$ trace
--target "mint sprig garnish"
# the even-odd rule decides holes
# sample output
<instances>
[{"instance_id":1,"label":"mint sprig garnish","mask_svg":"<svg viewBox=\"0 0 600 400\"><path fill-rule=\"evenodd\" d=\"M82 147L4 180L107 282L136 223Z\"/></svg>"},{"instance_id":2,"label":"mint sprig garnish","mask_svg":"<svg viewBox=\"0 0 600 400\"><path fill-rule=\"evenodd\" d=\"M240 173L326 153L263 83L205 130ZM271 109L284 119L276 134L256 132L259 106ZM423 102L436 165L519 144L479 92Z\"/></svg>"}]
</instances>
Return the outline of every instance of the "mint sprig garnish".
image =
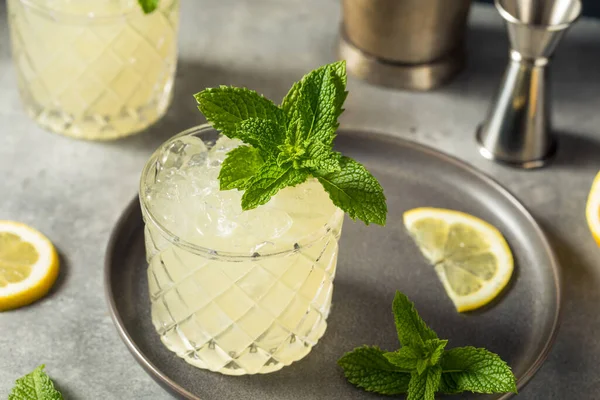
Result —
<instances>
[{"instance_id":1,"label":"mint sprig garnish","mask_svg":"<svg viewBox=\"0 0 600 400\"><path fill-rule=\"evenodd\" d=\"M138 2L140 6L145 14L149 14L153 12L158 6L159 0L138 0Z\"/></svg>"},{"instance_id":2,"label":"mint sprig garnish","mask_svg":"<svg viewBox=\"0 0 600 400\"><path fill-rule=\"evenodd\" d=\"M509 366L497 355L483 348L463 347L445 350L448 341L438 339L436 333L428 327L418 314L412 302L402 293L396 292L393 304L393 312L401 348L394 352L386 352L376 347L360 347L344 355L338 362L349 382L367 391L390 395L407 393L407 400L434 400L436 393L455 394L467 391L487 394L512 392L517 393L515 378Z\"/></svg>"},{"instance_id":3,"label":"mint sprig garnish","mask_svg":"<svg viewBox=\"0 0 600 400\"><path fill-rule=\"evenodd\" d=\"M41 365L32 372L18 379L15 386L12 390L8 397L8 400L63 400L63 397L60 392L56 390L53 383L47 374L43 371L45 366Z\"/></svg>"},{"instance_id":4,"label":"mint sprig garnish","mask_svg":"<svg viewBox=\"0 0 600 400\"><path fill-rule=\"evenodd\" d=\"M219 176L221 190L245 190L242 200L242 210L249 210L266 203L281 189L300 184L312 177L317 179L328 193L333 203L346 212L353 219L359 219L367 223L385 225L387 212L386 200L381 185L365 167L356 161L333 150L333 144L339 124L337 119L343 111L343 104L347 95L345 62L341 61L319 67L294 84L279 106L256 92L249 89L223 86L207 89L195 95L200 110L211 124L225 136L242 140L247 145L231 151L223 163Z\"/></svg>"}]
</instances>

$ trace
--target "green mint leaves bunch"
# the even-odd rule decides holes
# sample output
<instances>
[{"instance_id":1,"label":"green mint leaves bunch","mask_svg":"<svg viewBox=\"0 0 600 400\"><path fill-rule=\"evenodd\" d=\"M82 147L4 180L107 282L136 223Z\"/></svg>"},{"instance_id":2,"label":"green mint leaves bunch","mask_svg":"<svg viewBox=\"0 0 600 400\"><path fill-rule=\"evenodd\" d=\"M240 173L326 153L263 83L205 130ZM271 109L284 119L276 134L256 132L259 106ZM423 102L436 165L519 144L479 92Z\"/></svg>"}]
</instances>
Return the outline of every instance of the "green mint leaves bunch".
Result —
<instances>
[{"instance_id":1,"label":"green mint leaves bunch","mask_svg":"<svg viewBox=\"0 0 600 400\"><path fill-rule=\"evenodd\" d=\"M158 6L159 0L138 0L138 2L140 6L145 14L149 14L153 12Z\"/></svg>"},{"instance_id":2,"label":"green mint leaves bunch","mask_svg":"<svg viewBox=\"0 0 600 400\"><path fill-rule=\"evenodd\" d=\"M376 347L363 346L346 354L337 362L343 369L346 377L351 383L368 391L388 395L407 394L407 400L434 400L436 393L455 394L467 391L478 393L496 393L517 392L515 378L509 366L497 355L482 348L464 347L445 350L448 340L440 340L434 331L429 328L418 314L412 302L402 293L396 292L393 304L393 312L401 348L393 352L385 352Z\"/></svg>"},{"instance_id":3,"label":"green mint leaves bunch","mask_svg":"<svg viewBox=\"0 0 600 400\"><path fill-rule=\"evenodd\" d=\"M253 90L225 86L207 89L195 95L200 110L211 124L226 137L239 139L246 144L229 152L222 166L219 177L221 190L239 189L245 191L242 198L242 210L249 210L266 203L281 189L300 184L311 178L316 178L328 193L334 204L346 212L352 218L385 226L387 211L385 197L381 185L360 163L333 150L333 144L339 124L337 119L343 111L342 107L347 95L345 62L341 61L323 66L311 72L294 84L279 107Z\"/></svg>"},{"instance_id":4,"label":"green mint leaves bunch","mask_svg":"<svg viewBox=\"0 0 600 400\"><path fill-rule=\"evenodd\" d=\"M60 392L56 390L53 383L47 374L43 371L45 366L41 365L34 370L33 372L18 379L15 386L12 390L8 397L8 400L63 400L63 397Z\"/></svg>"}]
</instances>

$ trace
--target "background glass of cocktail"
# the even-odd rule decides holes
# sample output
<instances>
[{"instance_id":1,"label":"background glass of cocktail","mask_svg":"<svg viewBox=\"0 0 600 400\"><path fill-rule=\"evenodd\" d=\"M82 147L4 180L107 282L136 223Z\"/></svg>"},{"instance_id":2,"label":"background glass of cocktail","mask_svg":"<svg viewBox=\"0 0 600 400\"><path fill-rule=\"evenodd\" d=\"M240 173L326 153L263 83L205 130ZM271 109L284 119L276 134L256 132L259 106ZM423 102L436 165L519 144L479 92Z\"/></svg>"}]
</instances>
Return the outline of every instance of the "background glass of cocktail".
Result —
<instances>
[{"instance_id":1,"label":"background glass of cocktail","mask_svg":"<svg viewBox=\"0 0 600 400\"><path fill-rule=\"evenodd\" d=\"M192 365L231 375L274 372L305 356L323 335L330 309L338 249L344 213L333 204L320 184L315 180L281 190L268 203L253 210L241 211L241 192L236 190L219 191L218 172L227 152L242 143L219 135L210 125L204 125L183 132L163 144L149 160L142 174L140 196L144 219L148 269L148 277L153 323L165 345Z\"/></svg>"},{"instance_id":2,"label":"background glass of cocktail","mask_svg":"<svg viewBox=\"0 0 600 400\"><path fill-rule=\"evenodd\" d=\"M177 33L179 18L179 0L160 0L157 10L145 16L136 0L8 0L9 21L13 56L21 97L27 113L41 125L49 130L82 139L101 140L115 139L143 130L161 117L169 106L177 58Z\"/></svg>"}]
</instances>

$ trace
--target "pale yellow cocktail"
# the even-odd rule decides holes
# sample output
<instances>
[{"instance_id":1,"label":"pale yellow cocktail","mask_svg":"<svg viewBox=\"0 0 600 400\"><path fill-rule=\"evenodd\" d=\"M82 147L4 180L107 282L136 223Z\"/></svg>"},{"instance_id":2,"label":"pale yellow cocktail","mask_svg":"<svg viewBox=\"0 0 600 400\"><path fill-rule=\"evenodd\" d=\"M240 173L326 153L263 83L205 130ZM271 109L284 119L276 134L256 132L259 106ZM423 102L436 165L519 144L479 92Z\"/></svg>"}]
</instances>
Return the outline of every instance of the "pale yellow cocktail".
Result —
<instances>
[{"instance_id":1,"label":"pale yellow cocktail","mask_svg":"<svg viewBox=\"0 0 600 400\"><path fill-rule=\"evenodd\" d=\"M153 323L165 346L194 366L233 375L273 372L305 356L323 335L330 309L340 236L344 213L332 203L324 189L314 178L300 185L283 189L266 204L252 210L243 211L240 205L243 192L238 190L220 191L217 177L227 153L242 142L221 136L210 126L191 129L170 140L155 153L146 166L141 181L140 196L146 227L145 233L148 264L148 277Z\"/></svg>"},{"instance_id":2,"label":"pale yellow cocktail","mask_svg":"<svg viewBox=\"0 0 600 400\"><path fill-rule=\"evenodd\" d=\"M158 9L145 16L136 0L8 0L9 21L13 55L21 96L27 111L40 125L52 131L84 139L107 140L124 136L143 130L162 116L169 104L177 58L177 33L179 13L179 0L161 0Z\"/></svg>"}]
</instances>

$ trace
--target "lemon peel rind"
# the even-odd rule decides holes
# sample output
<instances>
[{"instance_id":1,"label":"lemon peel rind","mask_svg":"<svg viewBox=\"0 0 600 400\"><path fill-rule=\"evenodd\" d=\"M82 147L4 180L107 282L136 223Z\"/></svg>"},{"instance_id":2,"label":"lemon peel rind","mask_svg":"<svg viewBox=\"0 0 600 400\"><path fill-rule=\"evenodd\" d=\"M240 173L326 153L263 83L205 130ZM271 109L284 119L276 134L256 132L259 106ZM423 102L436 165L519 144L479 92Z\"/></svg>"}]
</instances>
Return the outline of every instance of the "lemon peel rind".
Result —
<instances>
[{"instance_id":1,"label":"lemon peel rind","mask_svg":"<svg viewBox=\"0 0 600 400\"><path fill-rule=\"evenodd\" d=\"M41 233L35 229L29 226L19 222L0 220L0 231L3 232L13 233L19 236L22 240L33 244L39 255L38 259L32 267L32 274L22 281L14 284L9 285L0 289L0 311L6 311L22 307L30 304L42 298L50 291L59 275L59 257L55 248L49 240ZM46 268L39 268L41 263L48 264Z\"/></svg>"},{"instance_id":2,"label":"lemon peel rind","mask_svg":"<svg viewBox=\"0 0 600 400\"><path fill-rule=\"evenodd\" d=\"M429 217L439 219L442 214L444 216L443 220L449 223L461 223L466 224L486 233L487 236L496 238L491 244L490 252L497 256L502 255L502 259L498 259L498 263L509 266L510 272L502 275L502 279L494 282L480 280L483 284L482 288L466 296L460 296L455 293L448 281L443 266L444 262L442 261L433 265L440 280L447 294L453 303L458 312L463 312L472 311L482 307L490 303L506 288L512 277L514 270L514 259L512 253L505 238L497 228L485 221L479 218L463 212L446 209L427 207L421 207L406 211L403 216L403 223L414 238L410 228L415 221ZM431 258L424 254L423 255L431 262Z\"/></svg>"},{"instance_id":3,"label":"lemon peel rind","mask_svg":"<svg viewBox=\"0 0 600 400\"><path fill-rule=\"evenodd\" d=\"M600 171L596 176L592 184L588 197L586 205L586 218L590 231L598 246L600 246Z\"/></svg>"}]
</instances>

